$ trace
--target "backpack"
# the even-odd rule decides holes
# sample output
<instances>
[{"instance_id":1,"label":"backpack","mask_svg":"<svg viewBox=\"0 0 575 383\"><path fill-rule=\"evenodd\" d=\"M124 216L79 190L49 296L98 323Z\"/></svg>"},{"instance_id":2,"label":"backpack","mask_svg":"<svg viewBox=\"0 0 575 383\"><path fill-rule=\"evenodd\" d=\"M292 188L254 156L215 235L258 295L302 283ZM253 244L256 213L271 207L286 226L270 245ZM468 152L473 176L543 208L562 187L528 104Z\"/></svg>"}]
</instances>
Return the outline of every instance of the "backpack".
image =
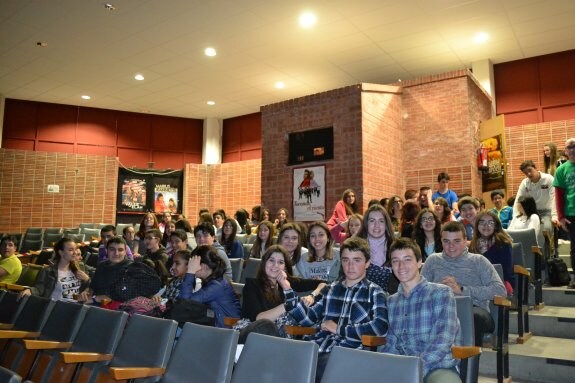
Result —
<instances>
[{"instance_id":1,"label":"backpack","mask_svg":"<svg viewBox=\"0 0 575 383\"><path fill-rule=\"evenodd\" d=\"M140 296L129 300L123 303L119 306L118 310L123 311L128 313L130 319L134 314L138 314L143 315L154 317L162 317L166 307L162 305L158 302L153 301L152 299Z\"/></svg>"},{"instance_id":2,"label":"backpack","mask_svg":"<svg viewBox=\"0 0 575 383\"><path fill-rule=\"evenodd\" d=\"M120 278L115 283L110 292L110 298L115 301L124 302L137 297L150 297L157 293L162 287L162 283L157 273L147 265L140 262L133 262L125 266Z\"/></svg>"},{"instance_id":3,"label":"backpack","mask_svg":"<svg viewBox=\"0 0 575 383\"><path fill-rule=\"evenodd\" d=\"M563 260L557 257L552 257L546 261L547 265L547 270L548 274L549 282L551 286L564 286L570 284L570 277L567 266Z\"/></svg>"}]
</instances>

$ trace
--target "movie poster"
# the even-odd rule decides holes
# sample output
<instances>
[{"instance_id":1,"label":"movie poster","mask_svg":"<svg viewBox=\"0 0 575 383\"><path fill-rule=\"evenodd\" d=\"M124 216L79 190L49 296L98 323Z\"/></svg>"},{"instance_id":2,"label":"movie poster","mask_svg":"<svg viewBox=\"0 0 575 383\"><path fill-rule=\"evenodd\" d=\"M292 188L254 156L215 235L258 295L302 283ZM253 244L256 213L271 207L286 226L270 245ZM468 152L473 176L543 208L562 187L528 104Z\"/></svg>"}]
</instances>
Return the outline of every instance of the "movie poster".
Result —
<instances>
[{"instance_id":1,"label":"movie poster","mask_svg":"<svg viewBox=\"0 0 575 383\"><path fill-rule=\"evenodd\" d=\"M294 220L306 222L318 220L325 220L325 166L313 166L315 167L298 168L293 170L293 206Z\"/></svg>"},{"instance_id":2,"label":"movie poster","mask_svg":"<svg viewBox=\"0 0 575 383\"><path fill-rule=\"evenodd\" d=\"M147 176L130 172L120 171L119 178L120 193L117 210L123 212L144 212L148 210L146 208L147 204L147 188L149 180Z\"/></svg>"},{"instance_id":3,"label":"movie poster","mask_svg":"<svg viewBox=\"0 0 575 383\"><path fill-rule=\"evenodd\" d=\"M163 171L136 170L120 168L118 183L117 211L124 213L140 213L152 211L158 214L168 211L175 214L181 214L182 208L181 204L183 192L183 171L177 171L161 172Z\"/></svg>"},{"instance_id":4,"label":"movie poster","mask_svg":"<svg viewBox=\"0 0 575 383\"><path fill-rule=\"evenodd\" d=\"M154 206L153 211L158 214L168 211L173 214L177 213L181 213L181 203L183 179L183 173L179 171L177 172L173 172L166 174L155 174L153 178L154 186L153 192L154 194Z\"/></svg>"},{"instance_id":5,"label":"movie poster","mask_svg":"<svg viewBox=\"0 0 575 383\"><path fill-rule=\"evenodd\" d=\"M488 168L486 172L483 172L482 179L482 184L483 192L486 192L499 189L505 190L506 185L505 178L505 158L503 150L503 146L502 135L498 135L484 140L482 142L483 147L487 149L487 164Z\"/></svg>"}]
</instances>

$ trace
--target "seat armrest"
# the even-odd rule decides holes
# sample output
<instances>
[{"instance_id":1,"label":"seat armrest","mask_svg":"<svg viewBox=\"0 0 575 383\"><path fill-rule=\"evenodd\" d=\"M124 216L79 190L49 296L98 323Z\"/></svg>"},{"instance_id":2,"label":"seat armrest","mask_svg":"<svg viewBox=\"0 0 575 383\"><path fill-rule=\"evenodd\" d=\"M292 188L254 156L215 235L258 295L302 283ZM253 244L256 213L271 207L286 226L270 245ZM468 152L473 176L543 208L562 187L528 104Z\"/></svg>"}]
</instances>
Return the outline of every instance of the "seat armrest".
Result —
<instances>
[{"instance_id":1,"label":"seat armrest","mask_svg":"<svg viewBox=\"0 0 575 383\"><path fill-rule=\"evenodd\" d=\"M0 339L13 339L34 338L40 336L40 332L19 331L17 330L0 330Z\"/></svg>"},{"instance_id":2,"label":"seat armrest","mask_svg":"<svg viewBox=\"0 0 575 383\"><path fill-rule=\"evenodd\" d=\"M493 300L494 305L504 307L510 307L511 305L511 301L508 299L504 297L500 296L495 296Z\"/></svg>"},{"instance_id":3,"label":"seat armrest","mask_svg":"<svg viewBox=\"0 0 575 383\"><path fill-rule=\"evenodd\" d=\"M308 327L300 326L286 325L285 328L286 334L294 336L314 335L317 331L318 330L314 327Z\"/></svg>"},{"instance_id":4,"label":"seat armrest","mask_svg":"<svg viewBox=\"0 0 575 383\"><path fill-rule=\"evenodd\" d=\"M83 363L90 362L109 361L113 358L113 354L87 353L89 352L61 352L62 358L65 363Z\"/></svg>"},{"instance_id":5,"label":"seat armrest","mask_svg":"<svg viewBox=\"0 0 575 383\"><path fill-rule=\"evenodd\" d=\"M159 376L164 374L166 369L159 367L111 367L109 370L112 377L116 380L122 380L142 378L155 376Z\"/></svg>"},{"instance_id":6,"label":"seat armrest","mask_svg":"<svg viewBox=\"0 0 575 383\"><path fill-rule=\"evenodd\" d=\"M55 349L66 349L72 346L73 342L61 342L41 340L31 340L25 339L27 340L23 340L24 345L27 350L34 350Z\"/></svg>"},{"instance_id":7,"label":"seat armrest","mask_svg":"<svg viewBox=\"0 0 575 383\"><path fill-rule=\"evenodd\" d=\"M377 347L382 345L386 345L387 341L386 337L382 336L372 335L362 335L361 339L362 341L362 345L371 348Z\"/></svg>"},{"instance_id":8,"label":"seat armrest","mask_svg":"<svg viewBox=\"0 0 575 383\"><path fill-rule=\"evenodd\" d=\"M14 284L6 284L6 289L12 291L22 291L31 288L28 286L26 286Z\"/></svg>"},{"instance_id":9,"label":"seat armrest","mask_svg":"<svg viewBox=\"0 0 575 383\"><path fill-rule=\"evenodd\" d=\"M240 319L241 318L229 317L224 317L224 321L223 322L226 327L230 327L230 328L234 326Z\"/></svg>"},{"instance_id":10,"label":"seat armrest","mask_svg":"<svg viewBox=\"0 0 575 383\"><path fill-rule=\"evenodd\" d=\"M474 356L479 355L482 353L481 347L473 346L452 346L452 355L454 359L466 359Z\"/></svg>"},{"instance_id":11,"label":"seat armrest","mask_svg":"<svg viewBox=\"0 0 575 383\"><path fill-rule=\"evenodd\" d=\"M536 254L540 256L544 255L543 254L542 249L538 246L532 246L531 249L532 253Z\"/></svg>"},{"instance_id":12,"label":"seat armrest","mask_svg":"<svg viewBox=\"0 0 575 383\"><path fill-rule=\"evenodd\" d=\"M0 323L0 330L11 330L14 326L14 324L8 323Z\"/></svg>"},{"instance_id":13,"label":"seat armrest","mask_svg":"<svg viewBox=\"0 0 575 383\"><path fill-rule=\"evenodd\" d=\"M522 275L528 277L530 276L530 272L525 268L522 266L518 265L514 265L514 271L513 269L514 274L517 274Z\"/></svg>"}]
</instances>

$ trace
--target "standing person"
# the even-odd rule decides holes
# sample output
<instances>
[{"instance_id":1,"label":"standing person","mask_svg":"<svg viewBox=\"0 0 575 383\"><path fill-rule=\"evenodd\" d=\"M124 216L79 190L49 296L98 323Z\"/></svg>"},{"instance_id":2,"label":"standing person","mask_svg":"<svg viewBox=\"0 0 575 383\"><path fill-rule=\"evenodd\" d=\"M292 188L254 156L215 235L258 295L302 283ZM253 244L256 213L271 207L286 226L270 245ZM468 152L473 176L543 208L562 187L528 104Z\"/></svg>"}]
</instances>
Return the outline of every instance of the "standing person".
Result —
<instances>
[{"instance_id":1,"label":"standing person","mask_svg":"<svg viewBox=\"0 0 575 383\"><path fill-rule=\"evenodd\" d=\"M429 209L425 208L421 210L416 219L412 239L416 242L419 247L423 263L431 254L441 252L443 249L441 241L441 223L435 213Z\"/></svg>"},{"instance_id":2,"label":"standing person","mask_svg":"<svg viewBox=\"0 0 575 383\"><path fill-rule=\"evenodd\" d=\"M544 168L544 172L553 176L555 175L555 172L558 165L559 158L556 143L549 142L544 144L543 149Z\"/></svg>"},{"instance_id":3,"label":"standing person","mask_svg":"<svg viewBox=\"0 0 575 383\"><path fill-rule=\"evenodd\" d=\"M449 185L450 177L446 172L440 172L437 177L438 186L438 190L432 194L432 201L434 201L439 197L445 198L448 203L454 214L456 214L459 212L458 205L458 198L457 194L453 191L449 189Z\"/></svg>"},{"instance_id":4,"label":"standing person","mask_svg":"<svg viewBox=\"0 0 575 383\"><path fill-rule=\"evenodd\" d=\"M59 240L54 247L54 254L53 263L40 273L33 286L22 291L19 295L35 295L58 300L74 302L74 295L78 293L88 286L90 279L88 275L79 269L76 263L76 245L72 239L66 237Z\"/></svg>"},{"instance_id":5,"label":"standing person","mask_svg":"<svg viewBox=\"0 0 575 383\"><path fill-rule=\"evenodd\" d=\"M487 258L493 265L498 264L502 265L504 283L508 295L513 295L513 274L512 239L503 229L502 224L497 217L492 211L483 211L478 214L475 225L474 235L470 245L469 250L474 253L481 254Z\"/></svg>"},{"instance_id":6,"label":"standing person","mask_svg":"<svg viewBox=\"0 0 575 383\"><path fill-rule=\"evenodd\" d=\"M337 202L331 217L327 222L327 226L328 226L330 230L335 226L347 220L353 213L358 213L359 209L357 205L355 192L351 189L346 189L343 193L341 200Z\"/></svg>"},{"instance_id":7,"label":"standing person","mask_svg":"<svg viewBox=\"0 0 575 383\"><path fill-rule=\"evenodd\" d=\"M489 303L496 295L505 296L506 290L493 265L483 255L470 253L467 246L465 229L461 222L449 222L443 226L441 234L443 249L443 253L436 253L430 256L423 265L421 275L431 282L440 283L449 286L455 295L470 296L473 302L475 337L476 346L481 346L483 342L483 335L494 331L495 324L489 312Z\"/></svg>"},{"instance_id":8,"label":"standing person","mask_svg":"<svg viewBox=\"0 0 575 383\"><path fill-rule=\"evenodd\" d=\"M353 348L360 348L362 344L361 337L365 335L386 335L388 328L386 300L386 294L381 288L367 279L366 274L370 261L370 254L368 242L363 239L355 237L347 240L343 243L341 250L341 258L343 273L343 277L332 283L327 290L315 299L315 304L307 306L305 302L300 302L286 277L277 280L286 297L285 309L298 324L305 326L317 326L321 330L307 338L319 344L319 351L316 381L320 381L330 354L334 346Z\"/></svg>"},{"instance_id":9,"label":"standing person","mask_svg":"<svg viewBox=\"0 0 575 383\"><path fill-rule=\"evenodd\" d=\"M12 236L3 236L0 242L0 282L13 284L17 282L22 272L22 265L20 260L16 255L18 241L16 237Z\"/></svg>"},{"instance_id":10,"label":"standing person","mask_svg":"<svg viewBox=\"0 0 575 383\"><path fill-rule=\"evenodd\" d=\"M458 335L460 328L454 294L449 287L441 284L431 283L421 276L419 271L422 265L422 260L419 248L412 240L405 238L400 238L391 245L390 254L393 271L400 283L398 292L388 298L388 312L389 330L387 336L387 342L383 351L388 353L420 357L423 363L423 374L425 383L461 383L457 370L458 362L452 357L451 347L459 342Z\"/></svg>"},{"instance_id":11,"label":"standing person","mask_svg":"<svg viewBox=\"0 0 575 383\"><path fill-rule=\"evenodd\" d=\"M339 255L339 249L333 249L334 242L330 232L326 224L321 221L317 221L310 224L307 236L307 240L309 252L303 255L296 266L301 277L307 279L317 279L331 282L339 277L340 264Z\"/></svg>"},{"instance_id":12,"label":"standing person","mask_svg":"<svg viewBox=\"0 0 575 383\"><path fill-rule=\"evenodd\" d=\"M520 164L520 169L526 177L519 185L513 208L514 212L513 215L517 217L520 213L519 208L519 198L529 196L535 200L537 210L544 230L547 230L549 234L553 234L553 227L558 224L558 220L555 199L554 177L549 174L541 172L537 169L535 164L531 160L527 160Z\"/></svg>"},{"instance_id":13,"label":"standing person","mask_svg":"<svg viewBox=\"0 0 575 383\"><path fill-rule=\"evenodd\" d=\"M494 204L494 208L490 209L490 211L497 215L500 221L503 228L507 229L513 217L513 209L505 204L504 195L504 190L495 190L490 193L492 203Z\"/></svg>"},{"instance_id":14,"label":"standing person","mask_svg":"<svg viewBox=\"0 0 575 383\"><path fill-rule=\"evenodd\" d=\"M565 153L568 157L570 161L561 165L556 172L556 177L554 181L557 211L559 219L559 223L562 229L568 232L570 241L570 254L571 264L575 266L575 138L568 138L565 144ZM575 288L575 279L567 286L570 288Z\"/></svg>"}]
</instances>

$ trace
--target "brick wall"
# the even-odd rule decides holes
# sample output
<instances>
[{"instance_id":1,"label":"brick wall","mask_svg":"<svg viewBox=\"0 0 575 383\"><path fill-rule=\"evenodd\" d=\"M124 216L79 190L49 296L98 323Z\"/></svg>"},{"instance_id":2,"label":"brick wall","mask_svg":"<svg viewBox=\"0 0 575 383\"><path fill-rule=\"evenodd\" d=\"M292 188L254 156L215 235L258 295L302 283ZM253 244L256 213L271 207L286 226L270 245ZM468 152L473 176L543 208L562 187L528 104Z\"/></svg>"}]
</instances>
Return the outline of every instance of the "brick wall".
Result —
<instances>
[{"instance_id":1,"label":"brick wall","mask_svg":"<svg viewBox=\"0 0 575 383\"><path fill-rule=\"evenodd\" d=\"M473 79L468 71L462 70L403 82L403 137L405 144L404 152L406 188L418 189L422 186L436 188L438 172L447 171L451 178L450 187L459 194L464 192L481 195L481 181L475 165L475 151L478 146L478 122L490 118L490 98L480 90L479 86Z\"/></svg>"},{"instance_id":2,"label":"brick wall","mask_svg":"<svg viewBox=\"0 0 575 383\"><path fill-rule=\"evenodd\" d=\"M28 227L74 227L83 222L104 223L115 222L116 199L118 171L118 160L114 157L59 153L37 152L6 149L0 149L0 223L0 232L22 232ZM59 193L48 193L46 187L51 184L59 185Z\"/></svg>"},{"instance_id":3,"label":"brick wall","mask_svg":"<svg viewBox=\"0 0 575 383\"><path fill-rule=\"evenodd\" d=\"M541 123L517 126L506 127L506 137L507 169L508 193L510 196L516 194L518 187L524 176L519 169L520 164L525 160L529 159L534 161L539 170L544 170L543 153L543 147L546 142L553 142L557 144L559 150L563 149L566 138L575 137L575 120L567 120Z\"/></svg>"},{"instance_id":4,"label":"brick wall","mask_svg":"<svg viewBox=\"0 0 575 383\"><path fill-rule=\"evenodd\" d=\"M257 159L213 165L207 165L187 164L185 171L184 200L183 211L193 225L197 222L199 208L206 207L212 212L216 209L221 208L225 210L227 214L232 216L238 208L244 208L250 213L253 206L260 204L261 196L261 160Z\"/></svg>"},{"instance_id":5,"label":"brick wall","mask_svg":"<svg viewBox=\"0 0 575 383\"><path fill-rule=\"evenodd\" d=\"M359 203L365 201L362 185L362 109L361 86L355 85L262 107L262 179L261 194L262 204L272 210L272 214L281 207L287 207L292 217L292 194L293 168L302 166L287 166L288 152L288 142L286 137L288 133L327 127L334 127L334 160L312 163L318 165L325 164L326 178L326 220L332 212L331 210L346 188L355 189Z\"/></svg>"}]
</instances>

